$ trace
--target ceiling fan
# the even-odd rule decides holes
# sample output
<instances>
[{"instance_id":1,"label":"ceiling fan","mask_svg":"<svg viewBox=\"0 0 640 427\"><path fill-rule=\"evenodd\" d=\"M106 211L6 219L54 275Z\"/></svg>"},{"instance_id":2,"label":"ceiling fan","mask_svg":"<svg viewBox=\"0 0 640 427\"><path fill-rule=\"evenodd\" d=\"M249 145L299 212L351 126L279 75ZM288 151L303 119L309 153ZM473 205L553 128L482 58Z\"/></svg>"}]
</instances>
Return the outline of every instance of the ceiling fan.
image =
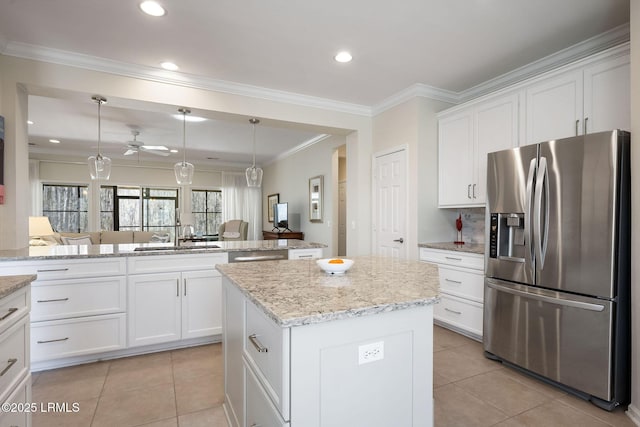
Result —
<instances>
[{"instance_id":1,"label":"ceiling fan","mask_svg":"<svg viewBox=\"0 0 640 427\"><path fill-rule=\"evenodd\" d=\"M124 154L126 156L135 154L141 151L161 156L169 156L169 150L166 146L160 145L157 146L144 144L142 141L137 141L137 136L141 133L136 130L132 130L133 140L128 142L126 145L127 149Z\"/></svg>"}]
</instances>

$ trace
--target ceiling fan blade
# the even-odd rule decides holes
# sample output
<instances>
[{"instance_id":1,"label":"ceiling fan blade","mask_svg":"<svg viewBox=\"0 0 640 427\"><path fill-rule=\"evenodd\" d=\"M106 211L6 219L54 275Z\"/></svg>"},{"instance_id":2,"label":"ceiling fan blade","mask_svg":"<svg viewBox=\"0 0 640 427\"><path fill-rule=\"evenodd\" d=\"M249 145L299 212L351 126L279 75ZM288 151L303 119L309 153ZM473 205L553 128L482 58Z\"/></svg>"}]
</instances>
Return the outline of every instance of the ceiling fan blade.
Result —
<instances>
[{"instance_id":1,"label":"ceiling fan blade","mask_svg":"<svg viewBox=\"0 0 640 427\"><path fill-rule=\"evenodd\" d=\"M123 154L126 156L134 154L138 151L137 150L129 149Z\"/></svg>"},{"instance_id":2,"label":"ceiling fan blade","mask_svg":"<svg viewBox=\"0 0 640 427\"><path fill-rule=\"evenodd\" d=\"M151 150L164 151L168 151L169 149L165 146L161 145L157 146L151 145L143 145L139 148L141 148L145 150Z\"/></svg>"}]
</instances>

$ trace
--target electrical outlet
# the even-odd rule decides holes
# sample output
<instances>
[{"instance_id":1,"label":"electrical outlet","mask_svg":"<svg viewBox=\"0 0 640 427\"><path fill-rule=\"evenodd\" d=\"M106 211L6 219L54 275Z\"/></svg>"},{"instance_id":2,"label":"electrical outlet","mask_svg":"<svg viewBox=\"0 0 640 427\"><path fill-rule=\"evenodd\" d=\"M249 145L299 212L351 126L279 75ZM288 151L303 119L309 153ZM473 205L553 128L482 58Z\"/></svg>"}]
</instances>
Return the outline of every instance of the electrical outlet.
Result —
<instances>
[{"instance_id":1,"label":"electrical outlet","mask_svg":"<svg viewBox=\"0 0 640 427\"><path fill-rule=\"evenodd\" d=\"M363 364L372 362L384 359L384 341L379 341L381 342L377 342L359 346L358 348L359 352L359 364Z\"/></svg>"}]
</instances>

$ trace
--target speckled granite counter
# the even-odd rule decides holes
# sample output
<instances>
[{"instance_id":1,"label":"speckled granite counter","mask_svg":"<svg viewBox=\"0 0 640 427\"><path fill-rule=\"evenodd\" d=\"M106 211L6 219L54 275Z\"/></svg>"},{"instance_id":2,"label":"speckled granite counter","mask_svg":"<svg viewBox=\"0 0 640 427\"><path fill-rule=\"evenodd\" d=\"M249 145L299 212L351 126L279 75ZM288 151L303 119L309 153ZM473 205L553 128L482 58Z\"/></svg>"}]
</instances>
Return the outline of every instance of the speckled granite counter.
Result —
<instances>
[{"instance_id":1,"label":"speckled granite counter","mask_svg":"<svg viewBox=\"0 0 640 427\"><path fill-rule=\"evenodd\" d=\"M16 276L0 276L0 299L14 292L19 289L29 285L33 281L36 279L36 275L18 275Z\"/></svg>"},{"instance_id":2,"label":"speckled granite counter","mask_svg":"<svg viewBox=\"0 0 640 427\"><path fill-rule=\"evenodd\" d=\"M480 244L476 243L466 243L461 245L455 244L452 242L436 242L432 243L421 243L417 246L421 247L453 251L473 253L480 254L484 254L485 247L484 243Z\"/></svg>"},{"instance_id":3,"label":"speckled granite counter","mask_svg":"<svg viewBox=\"0 0 640 427\"><path fill-rule=\"evenodd\" d=\"M238 241L198 242L188 246L182 246L177 249L172 243L154 243L87 245L72 245L38 246L15 250L0 250L0 261L34 260L47 259L62 259L131 256L144 256L164 254L187 254L209 252L229 252L247 250L300 249L321 248L328 247L323 244L315 243L292 239L283 239L279 240ZM134 249L143 247L164 248L159 250L138 251Z\"/></svg>"},{"instance_id":4,"label":"speckled granite counter","mask_svg":"<svg viewBox=\"0 0 640 427\"><path fill-rule=\"evenodd\" d=\"M227 277L251 300L281 327L298 326L403 309L436 303L438 297L439 279L437 266L416 261L371 257L354 257L355 262L352 268L342 276L325 274L313 260L281 261L217 265L217 269Z\"/></svg>"}]
</instances>

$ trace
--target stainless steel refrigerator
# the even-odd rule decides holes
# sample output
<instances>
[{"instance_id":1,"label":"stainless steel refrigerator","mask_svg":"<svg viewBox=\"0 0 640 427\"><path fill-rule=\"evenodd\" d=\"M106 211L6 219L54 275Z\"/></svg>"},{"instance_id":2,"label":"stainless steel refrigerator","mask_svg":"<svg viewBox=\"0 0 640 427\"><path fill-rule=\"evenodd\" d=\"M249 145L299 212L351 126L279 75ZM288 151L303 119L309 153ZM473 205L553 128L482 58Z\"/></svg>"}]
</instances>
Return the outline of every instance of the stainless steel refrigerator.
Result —
<instances>
[{"instance_id":1,"label":"stainless steel refrigerator","mask_svg":"<svg viewBox=\"0 0 640 427\"><path fill-rule=\"evenodd\" d=\"M607 410L630 401L630 188L629 132L610 131L563 139L488 154L487 207L488 214L483 343L486 356L503 361L586 399Z\"/></svg>"}]
</instances>

